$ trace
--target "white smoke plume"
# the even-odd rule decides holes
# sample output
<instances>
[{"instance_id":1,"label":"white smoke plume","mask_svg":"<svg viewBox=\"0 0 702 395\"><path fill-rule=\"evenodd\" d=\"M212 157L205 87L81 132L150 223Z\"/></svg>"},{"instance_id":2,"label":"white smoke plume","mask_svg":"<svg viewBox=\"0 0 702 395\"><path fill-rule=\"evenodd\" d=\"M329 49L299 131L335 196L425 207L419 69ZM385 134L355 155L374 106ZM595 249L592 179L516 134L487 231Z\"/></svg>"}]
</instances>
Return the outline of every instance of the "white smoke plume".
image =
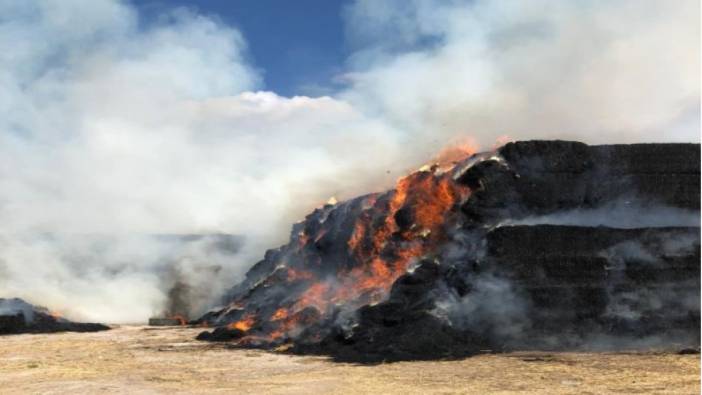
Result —
<instances>
[{"instance_id":1,"label":"white smoke plume","mask_svg":"<svg viewBox=\"0 0 702 395\"><path fill-rule=\"evenodd\" d=\"M265 249L283 242L293 222L333 195L342 198L390 186L393 179L453 140L469 137L488 148L501 134L516 138L570 138L592 143L647 141L699 141L699 4L694 1L553 2L421 1L359 1L345 10L349 41L355 49L340 80L347 85L332 97L285 97L263 90L262 72L247 57L247 41L236 29L194 10L176 9L154 22L144 22L132 4L118 0L0 1L0 199L0 297L20 297L72 315L68 318L123 322L141 321L164 308L163 260L174 252L148 235L226 233L246 236L242 251L225 259L189 252L222 265L211 295L234 283Z\"/></svg>"},{"instance_id":2,"label":"white smoke plume","mask_svg":"<svg viewBox=\"0 0 702 395\"><path fill-rule=\"evenodd\" d=\"M618 228L669 227L679 226L700 227L700 212L696 210L690 210L672 207L657 203L647 202L634 198L620 199L606 203L596 208L581 208L559 211L545 215L531 216L515 219L508 219L497 226L550 224L555 225L588 226L592 227L603 226Z\"/></svg>"},{"instance_id":3,"label":"white smoke plume","mask_svg":"<svg viewBox=\"0 0 702 395\"><path fill-rule=\"evenodd\" d=\"M120 1L0 2L0 88L3 93L0 103L0 220L0 295L21 297L50 307L76 318L125 322L141 321L163 309L166 297L164 260L180 247L154 239L153 234L227 233L247 236L243 250L226 262L212 262L224 267L210 288L214 299L235 282L246 269L262 256L263 249L280 243L289 231L291 223L333 195L354 187L355 177L365 183L369 174L398 157L392 135L382 132L380 122L366 119L347 103L327 97L282 97L270 92L253 91L262 85L258 71L245 60L246 42L236 30L189 11L180 10L145 28L133 7Z\"/></svg>"},{"instance_id":4,"label":"white smoke plume","mask_svg":"<svg viewBox=\"0 0 702 395\"><path fill-rule=\"evenodd\" d=\"M352 71L346 75L353 85L346 97L408 132L412 139L444 140L452 136L472 136L485 146L493 143L496 137L505 134L514 139L572 139L590 143L615 143L681 141L699 141L700 98L700 4L695 1L664 2L653 0L592 1L516 0L498 1L378 1L365 0L348 9L350 35L361 48L351 59Z\"/></svg>"}]
</instances>

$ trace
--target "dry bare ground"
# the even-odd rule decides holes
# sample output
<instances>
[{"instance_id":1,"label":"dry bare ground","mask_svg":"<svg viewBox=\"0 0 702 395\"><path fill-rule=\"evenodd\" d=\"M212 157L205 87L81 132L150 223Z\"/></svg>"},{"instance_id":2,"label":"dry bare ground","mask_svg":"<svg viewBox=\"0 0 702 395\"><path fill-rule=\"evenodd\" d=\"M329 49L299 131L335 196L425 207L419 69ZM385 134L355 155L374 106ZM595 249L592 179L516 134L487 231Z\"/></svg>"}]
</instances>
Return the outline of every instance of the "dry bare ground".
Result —
<instances>
[{"instance_id":1,"label":"dry bare ground","mask_svg":"<svg viewBox=\"0 0 702 395\"><path fill-rule=\"evenodd\" d=\"M300 357L260 351L240 350L192 340L199 330L188 328L153 328L133 326L123 326L106 332L81 334L77 333L5 336L0 338L0 394L39 393L52 394L75 393L118 393L141 394L176 393L299 393L307 395L317 393L381 393L385 394L440 393L594 393L700 393L700 355L681 355L666 353L519 353L496 355L482 355L458 361L406 362L367 366L335 363L319 357Z\"/></svg>"}]
</instances>

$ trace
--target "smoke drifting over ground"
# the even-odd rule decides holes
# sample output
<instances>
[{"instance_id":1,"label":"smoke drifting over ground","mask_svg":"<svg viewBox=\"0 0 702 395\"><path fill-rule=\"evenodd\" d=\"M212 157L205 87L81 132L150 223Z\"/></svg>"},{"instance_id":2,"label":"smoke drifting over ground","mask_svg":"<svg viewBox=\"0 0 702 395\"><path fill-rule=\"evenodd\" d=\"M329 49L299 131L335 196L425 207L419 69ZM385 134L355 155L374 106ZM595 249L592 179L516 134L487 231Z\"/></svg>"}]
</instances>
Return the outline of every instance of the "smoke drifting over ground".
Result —
<instances>
[{"instance_id":1,"label":"smoke drifting over ground","mask_svg":"<svg viewBox=\"0 0 702 395\"><path fill-rule=\"evenodd\" d=\"M354 48L345 73L337 77L347 85L331 97L283 97L265 90L260 71L246 57L246 39L235 29L193 10L178 9L155 22L145 23L130 3L108 0L0 2L0 189L0 296L18 296L83 319L115 321L142 320L165 307L173 269L187 274L197 288L202 259L178 259L177 270L163 263L182 248L148 234L244 234L246 242L236 254L213 254L196 242L185 256L198 256L221 269L222 288L236 281L266 248L282 243L292 223L333 195L342 198L388 187L396 177L421 163L447 143L468 137L488 149L501 134L517 138L575 138L586 142L699 141L699 5L696 1L592 3L530 2L358 2L346 9L347 33Z\"/></svg>"}]
</instances>

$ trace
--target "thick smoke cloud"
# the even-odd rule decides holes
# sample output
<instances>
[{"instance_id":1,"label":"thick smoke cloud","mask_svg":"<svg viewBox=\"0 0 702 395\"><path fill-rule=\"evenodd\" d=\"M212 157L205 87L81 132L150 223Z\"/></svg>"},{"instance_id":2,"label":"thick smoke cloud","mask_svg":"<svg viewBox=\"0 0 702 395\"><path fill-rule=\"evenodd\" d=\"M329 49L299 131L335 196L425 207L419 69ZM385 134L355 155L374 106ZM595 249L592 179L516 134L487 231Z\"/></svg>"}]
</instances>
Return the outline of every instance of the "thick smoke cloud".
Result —
<instances>
[{"instance_id":1,"label":"thick smoke cloud","mask_svg":"<svg viewBox=\"0 0 702 395\"><path fill-rule=\"evenodd\" d=\"M497 136L505 134L515 139L554 138L580 140L589 143L614 143L674 141L699 141L700 38L699 1L556 1L546 0L528 1L378 1L365 0L348 9L349 33L360 48L351 59L352 70L347 75L353 86L345 97L376 113L403 130L415 141L447 140L451 136L472 136L485 146L492 144Z\"/></svg>"},{"instance_id":2,"label":"thick smoke cloud","mask_svg":"<svg viewBox=\"0 0 702 395\"><path fill-rule=\"evenodd\" d=\"M246 60L246 43L238 31L190 11L180 9L145 27L132 6L118 1L0 2L0 90L0 188L4 191L0 201L0 295L18 296L84 320L141 321L164 308L169 280L168 262L179 265L178 271L191 274L186 281L203 284L211 293L210 304L270 247L284 240L292 223L333 195L349 195L348 189L363 190L357 185L372 181L371 173L401 167L389 161L398 157L394 136L379 121L369 120L347 103L327 97L281 97L272 92L254 91L262 86L259 71ZM202 277L175 252L185 248L151 236L159 234L223 233L247 236L243 249L225 262L203 251L186 254L207 258L223 268L214 278L209 271Z\"/></svg>"},{"instance_id":3,"label":"thick smoke cloud","mask_svg":"<svg viewBox=\"0 0 702 395\"><path fill-rule=\"evenodd\" d=\"M178 9L147 24L131 4L115 0L0 2L0 189L0 297L18 296L86 320L140 321L164 308L167 296L165 260L171 259L198 284L211 284L214 280L186 262L208 260L221 267L207 300L231 284L268 248L284 241L292 223L334 194L338 199L391 186L392 180L455 139L470 137L488 148L501 134L517 138L571 138L593 143L611 142L699 140L699 6L695 1L594 3L530 2L357 2L345 10L349 40L354 48L346 73L337 77L348 85L332 97L284 97L265 91L261 71L247 57L247 40L235 29L191 10ZM155 234L226 233L244 235L247 240L237 254L222 257L184 247L190 260L175 255L180 249L151 236Z\"/></svg>"}]
</instances>

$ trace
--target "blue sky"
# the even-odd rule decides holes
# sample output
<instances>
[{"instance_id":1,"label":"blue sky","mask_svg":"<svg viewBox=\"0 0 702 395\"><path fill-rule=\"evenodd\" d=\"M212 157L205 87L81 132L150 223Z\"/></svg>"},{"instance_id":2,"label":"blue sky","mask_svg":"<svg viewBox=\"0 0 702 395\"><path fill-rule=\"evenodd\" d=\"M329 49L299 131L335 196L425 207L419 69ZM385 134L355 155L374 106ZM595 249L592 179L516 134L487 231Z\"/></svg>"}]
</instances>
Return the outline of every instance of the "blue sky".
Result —
<instances>
[{"instance_id":1,"label":"blue sky","mask_svg":"<svg viewBox=\"0 0 702 395\"><path fill-rule=\"evenodd\" d=\"M238 28L243 34L249 45L249 53L255 66L263 70L264 88L286 96L299 95L317 95L329 93L334 87L333 76L341 71L348 49L344 41L344 30L342 18L343 7L351 2L347 0L297 0L293 1L279 0L145 0L132 2L140 9L142 17L153 18L162 12L181 6L187 7L207 15L214 15L228 25Z\"/></svg>"}]
</instances>

